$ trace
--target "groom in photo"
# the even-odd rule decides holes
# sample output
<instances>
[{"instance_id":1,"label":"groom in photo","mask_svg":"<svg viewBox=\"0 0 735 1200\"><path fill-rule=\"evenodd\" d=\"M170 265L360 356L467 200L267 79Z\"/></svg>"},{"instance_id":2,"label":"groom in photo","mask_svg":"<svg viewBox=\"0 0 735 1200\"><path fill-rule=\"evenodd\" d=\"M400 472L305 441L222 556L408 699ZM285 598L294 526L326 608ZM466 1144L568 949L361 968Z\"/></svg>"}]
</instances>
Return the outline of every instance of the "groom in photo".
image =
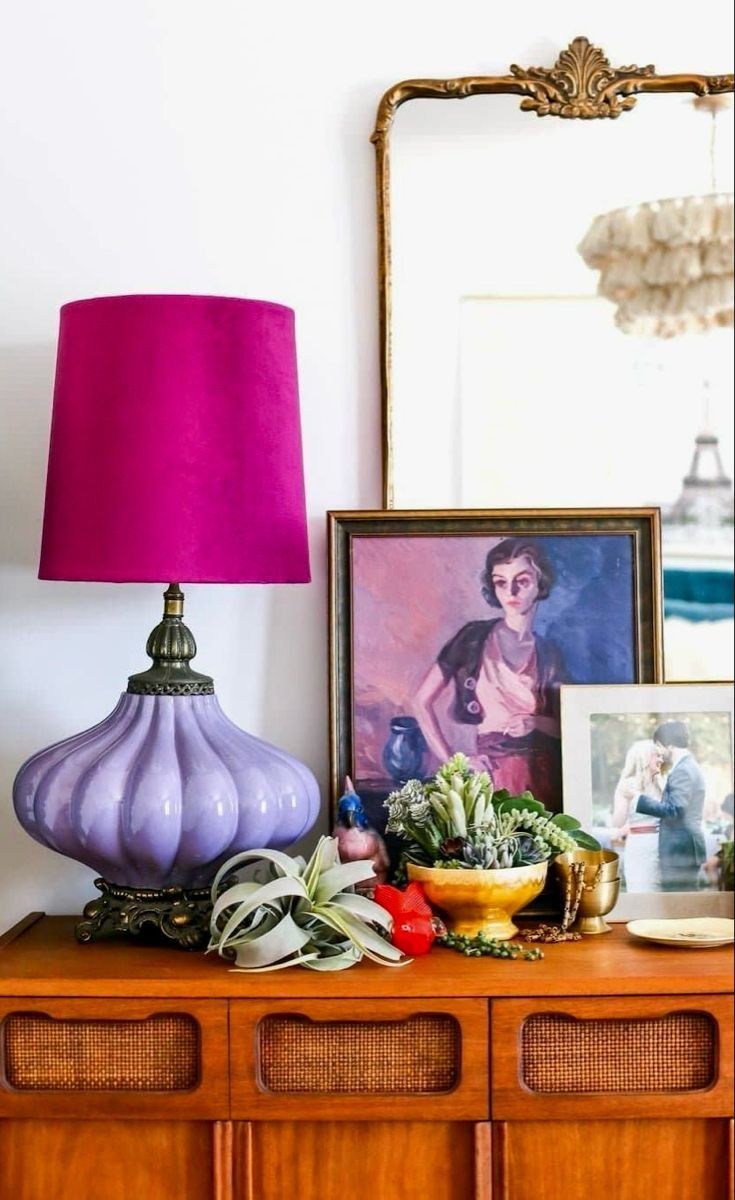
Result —
<instances>
[{"instance_id":1,"label":"groom in photo","mask_svg":"<svg viewBox=\"0 0 735 1200\"><path fill-rule=\"evenodd\" d=\"M662 891L687 891L696 889L698 871L705 858L705 843L702 828L702 817L705 795L705 781L697 762L689 749L689 732L685 723L671 719L658 726L652 735L655 746L669 770L661 799L657 800L641 794L636 803L636 812L661 818L659 829L659 855Z\"/></svg>"}]
</instances>

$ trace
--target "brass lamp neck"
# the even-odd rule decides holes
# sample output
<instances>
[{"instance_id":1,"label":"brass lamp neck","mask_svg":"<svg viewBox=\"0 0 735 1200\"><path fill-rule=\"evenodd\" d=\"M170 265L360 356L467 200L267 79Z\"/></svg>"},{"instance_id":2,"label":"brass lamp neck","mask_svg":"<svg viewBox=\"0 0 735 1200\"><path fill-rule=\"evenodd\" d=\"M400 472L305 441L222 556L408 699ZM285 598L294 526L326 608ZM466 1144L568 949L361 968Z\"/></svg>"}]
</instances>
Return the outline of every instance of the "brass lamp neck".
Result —
<instances>
[{"instance_id":1,"label":"brass lamp neck","mask_svg":"<svg viewBox=\"0 0 735 1200\"><path fill-rule=\"evenodd\" d=\"M178 583L171 583L164 594L164 618L169 617L178 617L183 618L185 597Z\"/></svg>"},{"instance_id":2,"label":"brass lamp neck","mask_svg":"<svg viewBox=\"0 0 735 1200\"><path fill-rule=\"evenodd\" d=\"M148 638L146 652L154 662L147 671L131 676L128 682L127 693L142 695L188 696L212 694L215 690L212 678L194 671L189 664L197 652L196 642L191 632L183 622L184 604L184 595L178 583L171 583L164 594L164 609L162 621L157 625Z\"/></svg>"}]
</instances>

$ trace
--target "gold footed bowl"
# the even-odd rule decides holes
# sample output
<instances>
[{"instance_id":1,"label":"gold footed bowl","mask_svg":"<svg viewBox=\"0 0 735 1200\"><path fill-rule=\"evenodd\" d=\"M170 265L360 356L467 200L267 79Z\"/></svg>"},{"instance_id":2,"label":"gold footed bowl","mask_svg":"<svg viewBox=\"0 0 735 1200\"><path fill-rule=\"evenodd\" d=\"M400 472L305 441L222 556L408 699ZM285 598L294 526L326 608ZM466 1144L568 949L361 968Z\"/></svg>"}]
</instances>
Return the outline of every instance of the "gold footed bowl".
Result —
<instances>
[{"instance_id":1,"label":"gold footed bowl","mask_svg":"<svg viewBox=\"0 0 735 1200\"><path fill-rule=\"evenodd\" d=\"M549 864L545 861L537 864L511 868L482 870L429 868L413 864L407 864L408 880L421 883L429 902L446 914L448 928L453 933L472 937L480 933L499 940L509 940L519 931L510 919L543 890Z\"/></svg>"}]
</instances>

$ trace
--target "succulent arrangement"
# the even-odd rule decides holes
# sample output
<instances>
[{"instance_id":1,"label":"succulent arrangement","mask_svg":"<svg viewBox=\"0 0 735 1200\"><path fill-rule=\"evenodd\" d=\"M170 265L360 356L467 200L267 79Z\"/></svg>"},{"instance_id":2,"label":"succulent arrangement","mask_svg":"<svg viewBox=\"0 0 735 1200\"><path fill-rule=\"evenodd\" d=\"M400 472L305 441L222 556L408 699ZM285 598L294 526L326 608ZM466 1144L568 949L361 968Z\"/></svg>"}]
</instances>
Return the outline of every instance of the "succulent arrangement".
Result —
<instances>
[{"instance_id":1,"label":"succulent arrangement","mask_svg":"<svg viewBox=\"0 0 735 1200\"><path fill-rule=\"evenodd\" d=\"M529 791L513 797L507 790L495 790L487 772L473 772L465 755L456 753L429 781L410 780L401 788L391 793L385 803L389 813L387 829L405 839L404 861L437 868L479 870L517 867L542 862L561 853L579 848L599 849L599 844L581 829L579 821L567 814L551 814Z\"/></svg>"},{"instance_id":2,"label":"succulent arrangement","mask_svg":"<svg viewBox=\"0 0 735 1200\"><path fill-rule=\"evenodd\" d=\"M337 839L322 836L309 861L273 850L260 849L239 853L223 865L213 881L210 950L217 950L220 955L234 961L238 970L267 971L298 965L315 970L332 971L348 968L365 956L382 965L400 965L408 960L388 939L393 921L386 909L353 891L356 884L373 877L372 861L340 863ZM253 867L256 877L226 885L229 876Z\"/></svg>"}]
</instances>

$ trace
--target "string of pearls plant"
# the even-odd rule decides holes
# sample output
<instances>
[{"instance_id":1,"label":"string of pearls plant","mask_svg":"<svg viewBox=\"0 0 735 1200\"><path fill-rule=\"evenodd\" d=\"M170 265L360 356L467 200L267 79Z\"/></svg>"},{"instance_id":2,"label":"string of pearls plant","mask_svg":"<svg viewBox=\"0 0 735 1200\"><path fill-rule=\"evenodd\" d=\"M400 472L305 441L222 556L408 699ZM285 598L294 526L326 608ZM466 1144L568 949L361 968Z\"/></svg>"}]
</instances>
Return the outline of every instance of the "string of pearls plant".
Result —
<instances>
[{"instance_id":1,"label":"string of pearls plant","mask_svg":"<svg viewBox=\"0 0 735 1200\"><path fill-rule=\"evenodd\" d=\"M467 957L488 957L508 959L521 959L529 961L544 959L543 951L537 948L526 948L508 941L500 941L481 933L472 937L451 932L447 932L438 940L438 944L457 951Z\"/></svg>"}]
</instances>

